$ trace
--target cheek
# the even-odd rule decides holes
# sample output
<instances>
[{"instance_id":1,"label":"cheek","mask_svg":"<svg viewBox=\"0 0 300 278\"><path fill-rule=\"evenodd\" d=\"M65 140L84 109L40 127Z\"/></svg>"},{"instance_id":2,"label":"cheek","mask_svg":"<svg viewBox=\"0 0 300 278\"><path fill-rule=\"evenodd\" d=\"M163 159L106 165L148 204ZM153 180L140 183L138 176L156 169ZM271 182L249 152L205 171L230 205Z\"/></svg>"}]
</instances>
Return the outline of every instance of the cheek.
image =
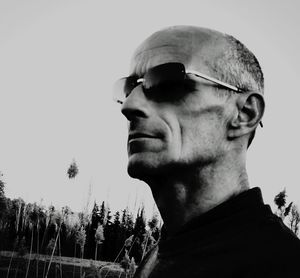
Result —
<instances>
[{"instance_id":1,"label":"cheek","mask_svg":"<svg viewBox=\"0 0 300 278\"><path fill-rule=\"evenodd\" d=\"M216 155L224 139L224 129L223 124L219 121L218 117L204 117L202 118L196 118L191 121L182 123L182 136L181 157L184 159L192 159L208 157Z\"/></svg>"},{"instance_id":2,"label":"cheek","mask_svg":"<svg viewBox=\"0 0 300 278\"><path fill-rule=\"evenodd\" d=\"M177 160L179 157L182 150L182 146L183 140L182 135L182 127L178 118L178 115L175 113L170 113L162 115L161 114L161 119L162 117L164 123L165 137L165 150L172 159Z\"/></svg>"}]
</instances>

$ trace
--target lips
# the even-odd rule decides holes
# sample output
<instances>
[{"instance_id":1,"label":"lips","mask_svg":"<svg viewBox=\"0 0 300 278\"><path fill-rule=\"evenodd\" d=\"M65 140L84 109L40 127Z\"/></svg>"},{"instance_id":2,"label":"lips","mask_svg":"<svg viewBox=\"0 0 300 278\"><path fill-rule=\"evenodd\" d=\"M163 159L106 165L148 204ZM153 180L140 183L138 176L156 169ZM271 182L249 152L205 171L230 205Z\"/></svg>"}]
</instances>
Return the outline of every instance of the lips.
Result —
<instances>
[{"instance_id":1,"label":"lips","mask_svg":"<svg viewBox=\"0 0 300 278\"><path fill-rule=\"evenodd\" d=\"M137 139L146 139L157 138L159 137L151 134L138 132L132 132L134 133L130 133L128 137L128 141L134 140Z\"/></svg>"}]
</instances>

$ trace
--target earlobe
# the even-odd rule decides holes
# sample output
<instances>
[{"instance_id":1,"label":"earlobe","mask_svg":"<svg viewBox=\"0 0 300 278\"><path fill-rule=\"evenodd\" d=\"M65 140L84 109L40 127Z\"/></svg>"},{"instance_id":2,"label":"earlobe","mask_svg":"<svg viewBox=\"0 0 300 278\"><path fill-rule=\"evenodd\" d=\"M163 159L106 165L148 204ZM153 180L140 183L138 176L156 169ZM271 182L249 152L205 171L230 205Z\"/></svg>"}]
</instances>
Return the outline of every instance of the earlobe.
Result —
<instances>
[{"instance_id":1,"label":"earlobe","mask_svg":"<svg viewBox=\"0 0 300 278\"><path fill-rule=\"evenodd\" d=\"M250 94L241 96L237 101L238 113L236 117L232 121L229 128L228 133L228 138L233 139L244 135L250 133L255 130L257 126L260 122L264 113L265 105L264 99L262 95L255 93Z\"/></svg>"}]
</instances>

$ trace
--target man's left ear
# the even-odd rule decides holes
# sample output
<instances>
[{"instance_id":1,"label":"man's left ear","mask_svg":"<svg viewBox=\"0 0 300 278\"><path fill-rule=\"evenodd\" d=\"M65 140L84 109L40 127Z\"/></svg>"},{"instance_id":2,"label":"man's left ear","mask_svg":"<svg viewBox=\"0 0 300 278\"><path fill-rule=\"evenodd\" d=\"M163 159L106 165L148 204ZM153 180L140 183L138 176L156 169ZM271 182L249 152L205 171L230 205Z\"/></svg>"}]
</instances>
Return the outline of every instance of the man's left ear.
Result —
<instances>
[{"instance_id":1,"label":"man's left ear","mask_svg":"<svg viewBox=\"0 0 300 278\"><path fill-rule=\"evenodd\" d=\"M257 93L250 93L246 94L241 94L237 100L237 104L238 112L237 116L230 122L228 133L228 139L232 139L251 133L257 126L260 122L264 113L265 105L264 99L262 95Z\"/></svg>"}]
</instances>

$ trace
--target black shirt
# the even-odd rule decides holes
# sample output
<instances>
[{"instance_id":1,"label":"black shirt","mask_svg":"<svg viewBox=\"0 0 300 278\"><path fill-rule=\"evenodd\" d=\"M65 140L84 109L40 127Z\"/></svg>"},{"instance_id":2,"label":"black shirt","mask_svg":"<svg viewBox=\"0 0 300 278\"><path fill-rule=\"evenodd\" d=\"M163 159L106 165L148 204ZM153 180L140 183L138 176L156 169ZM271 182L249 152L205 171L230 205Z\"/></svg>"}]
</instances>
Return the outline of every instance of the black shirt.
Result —
<instances>
[{"instance_id":1,"label":"black shirt","mask_svg":"<svg viewBox=\"0 0 300 278\"><path fill-rule=\"evenodd\" d=\"M254 188L244 192L233 198L221 204L185 225L175 236L169 237L164 231L158 245L148 253L135 274L136 278L144 277L155 278L170 277L175 278L184 277L188 278L197 277L201 278L228 277L300 277L300 240L285 226L280 218L273 214L269 205L264 205L260 188Z\"/></svg>"}]
</instances>

